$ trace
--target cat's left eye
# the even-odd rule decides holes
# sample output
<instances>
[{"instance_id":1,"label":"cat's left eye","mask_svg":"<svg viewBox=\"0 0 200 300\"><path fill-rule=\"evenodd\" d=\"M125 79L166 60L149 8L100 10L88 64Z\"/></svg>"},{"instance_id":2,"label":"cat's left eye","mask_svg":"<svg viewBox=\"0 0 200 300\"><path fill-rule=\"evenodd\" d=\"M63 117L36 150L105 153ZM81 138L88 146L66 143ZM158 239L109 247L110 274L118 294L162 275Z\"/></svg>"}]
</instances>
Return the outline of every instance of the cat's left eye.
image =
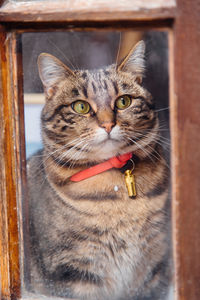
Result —
<instances>
[{"instance_id":1,"label":"cat's left eye","mask_svg":"<svg viewBox=\"0 0 200 300\"><path fill-rule=\"evenodd\" d=\"M87 114L90 110L91 107L90 106L88 102L80 100L76 101L71 104L73 110L78 113L81 114Z\"/></svg>"},{"instance_id":2,"label":"cat's left eye","mask_svg":"<svg viewBox=\"0 0 200 300\"><path fill-rule=\"evenodd\" d=\"M115 103L115 105L118 109L123 110L130 106L132 102L132 97L129 95L122 95L124 96L120 96L119 99L118 97Z\"/></svg>"}]
</instances>

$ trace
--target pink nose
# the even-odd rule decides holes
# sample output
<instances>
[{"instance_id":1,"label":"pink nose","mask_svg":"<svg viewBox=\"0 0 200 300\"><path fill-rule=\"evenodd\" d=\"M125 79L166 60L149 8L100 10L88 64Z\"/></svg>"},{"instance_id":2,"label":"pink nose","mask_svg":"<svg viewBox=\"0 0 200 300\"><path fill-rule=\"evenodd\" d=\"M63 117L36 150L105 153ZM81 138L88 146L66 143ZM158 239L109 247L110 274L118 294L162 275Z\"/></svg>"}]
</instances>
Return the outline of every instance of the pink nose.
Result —
<instances>
[{"instance_id":1,"label":"pink nose","mask_svg":"<svg viewBox=\"0 0 200 300\"><path fill-rule=\"evenodd\" d=\"M110 122L106 123L101 124L101 127L103 127L107 133L110 133L112 129L115 125L114 123Z\"/></svg>"}]
</instances>

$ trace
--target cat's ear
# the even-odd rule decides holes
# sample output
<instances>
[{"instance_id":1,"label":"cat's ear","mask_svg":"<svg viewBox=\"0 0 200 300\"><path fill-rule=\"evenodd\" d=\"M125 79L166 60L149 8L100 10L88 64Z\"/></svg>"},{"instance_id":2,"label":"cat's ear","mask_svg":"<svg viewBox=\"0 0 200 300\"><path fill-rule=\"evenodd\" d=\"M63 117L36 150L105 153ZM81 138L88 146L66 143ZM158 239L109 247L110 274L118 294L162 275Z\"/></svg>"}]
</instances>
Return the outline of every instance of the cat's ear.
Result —
<instances>
[{"instance_id":1,"label":"cat's ear","mask_svg":"<svg viewBox=\"0 0 200 300\"><path fill-rule=\"evenodd\" d=\"M145 66L145 44L143 40L142 40L136 44L131 50L128 54L120 63L117 68L117 70L121 71L125 71L134 73L136 76L136 80L140 83L142 82L143 74L144 76Z\"/></svg>"},{"instance_id":2,"label":"cat's ear","mask_svg":"<svg viewBox=\"0 0 200 300\"><path fill-rule=\"evenodd\" d=\"M46 93L48 98L49 98L53 95L55 88L56 84L70 75L75 76L72 70L66 66L59 60L55 57L49 54L45 53L41 53L38 58L38 64L39 74L44 87L45 93Z\"/></svg>"}]
</instances>

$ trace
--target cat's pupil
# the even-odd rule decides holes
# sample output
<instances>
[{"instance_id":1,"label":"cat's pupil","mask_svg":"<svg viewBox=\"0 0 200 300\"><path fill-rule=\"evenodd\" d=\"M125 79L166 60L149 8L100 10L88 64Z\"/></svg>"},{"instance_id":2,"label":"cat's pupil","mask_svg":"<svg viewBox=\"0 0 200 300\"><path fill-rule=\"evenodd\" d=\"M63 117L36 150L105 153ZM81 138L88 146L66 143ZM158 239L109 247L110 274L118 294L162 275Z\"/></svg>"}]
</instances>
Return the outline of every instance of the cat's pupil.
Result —
<instances>
[{"instance_id":1,"label":"cat's pupil","mask_svg":"<svg viewBox=\"0 0 200 300\"><path fill-rule=\"evenodd\" d=\"M124 98L122 98L121 101L122 101L122 105L125 106L126 102Z\"/></svg>"}]
</instances>

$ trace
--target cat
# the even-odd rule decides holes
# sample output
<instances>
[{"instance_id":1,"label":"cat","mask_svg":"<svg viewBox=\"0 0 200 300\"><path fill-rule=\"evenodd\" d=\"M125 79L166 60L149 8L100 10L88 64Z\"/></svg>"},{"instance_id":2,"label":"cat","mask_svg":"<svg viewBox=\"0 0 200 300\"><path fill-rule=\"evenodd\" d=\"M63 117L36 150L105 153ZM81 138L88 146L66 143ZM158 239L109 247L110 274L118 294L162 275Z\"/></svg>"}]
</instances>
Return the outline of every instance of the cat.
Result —
<instances>
[{"instance_id":1,"label":"cat","mask_svg":"<svg viewBox=\"0 0 200 300\"><path fill-rule=\"evenodd\" d=\"M38 59L39 74L44 87L46 102L41 115L42 133L44 149L31 157L27 163L31 249L31 282L33 290L45 293L46 295L88 300L164 300L167 294L170 277L170 230L168 210L169 204L169 171L163 155L159 132L159 122L151 94L141 85L145 70L145 43L141 40L121 62L96 70L72 70L50 54L42 53ZM135 168L133 172L135 180L136 197L130 197L127 190L123 173L115 167L84 180L77 182L70 182L69 177L76 173L126 153L131 153Z\"/></svg>"}]
</instances>

